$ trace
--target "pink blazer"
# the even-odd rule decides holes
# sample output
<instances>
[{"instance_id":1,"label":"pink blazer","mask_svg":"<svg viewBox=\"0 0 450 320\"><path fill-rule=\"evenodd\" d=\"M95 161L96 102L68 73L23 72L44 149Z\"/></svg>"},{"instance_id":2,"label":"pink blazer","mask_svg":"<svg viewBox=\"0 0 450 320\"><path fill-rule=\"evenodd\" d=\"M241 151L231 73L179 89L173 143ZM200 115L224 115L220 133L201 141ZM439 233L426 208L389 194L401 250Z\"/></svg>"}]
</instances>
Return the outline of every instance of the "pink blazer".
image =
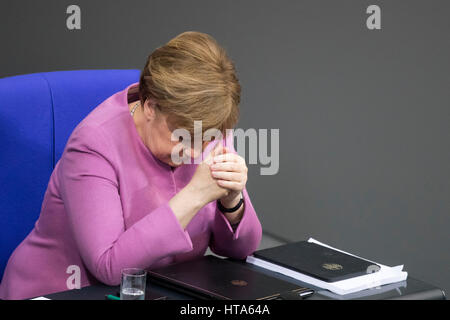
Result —
<instances>
[{"instance_id":1,"label":"pink blazer","mask_svg":"<svg viewBox=\"0 0 450 320\"><path fill-rule=\"evenodd\" d=\"M62 156L52 173L42 204L40 216L32 231L13 253L8 262L0 287L0 299L21 299L68 290L67 282L75 267L79 267L81 287L91 285L99 281L109 285L120 284L121 269L127 267L153 268L192 259L203 255L208 247L218 255L242 259L251 254L258 248L262 232L261 225L246 190L244 190L245 208L242 220L234 232L225 216L217 209L214 201L203 207L183 230L168 204L169 200L190 181L197 165L185 164L174 170L153 156L139 136L128 108L129 89L139 83L135 83L111 96L94 109L74 130L67 143ZM230 135L226 142L227 147L233 145ZM212 142L205 151L206 154L213 146Z\"/></svg>"}]
</instances>

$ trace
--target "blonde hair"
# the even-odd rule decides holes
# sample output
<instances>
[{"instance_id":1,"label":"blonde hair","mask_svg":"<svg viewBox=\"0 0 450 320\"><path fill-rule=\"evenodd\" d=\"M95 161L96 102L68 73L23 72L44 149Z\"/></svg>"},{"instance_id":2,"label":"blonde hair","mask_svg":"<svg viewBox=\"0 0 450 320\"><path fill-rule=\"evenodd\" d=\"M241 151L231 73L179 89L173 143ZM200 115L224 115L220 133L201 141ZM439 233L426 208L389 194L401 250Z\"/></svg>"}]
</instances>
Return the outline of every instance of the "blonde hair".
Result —
<instances>
[{"instance_id":1,"label":"blonde hair","mask_svg":"<svg viewBox=\"0 0 450 320\"><path fill-rule=\"evenodd\" d=\"M162 113L167 114L172 124L177 128L185 128L193 135L194 121L201 120L203 132L211 128L215 128L225 134L225 130L233 128L237 123L239 116L239 108L241 88L233 63L227 55L225 50L209 34L191 31L182 33L171 40L166 44L153 51L149 56L140 77L139 86L139 96L142 106L147 98L153 98L156 102L159 109Z\"/></svg>"}]
</instances>

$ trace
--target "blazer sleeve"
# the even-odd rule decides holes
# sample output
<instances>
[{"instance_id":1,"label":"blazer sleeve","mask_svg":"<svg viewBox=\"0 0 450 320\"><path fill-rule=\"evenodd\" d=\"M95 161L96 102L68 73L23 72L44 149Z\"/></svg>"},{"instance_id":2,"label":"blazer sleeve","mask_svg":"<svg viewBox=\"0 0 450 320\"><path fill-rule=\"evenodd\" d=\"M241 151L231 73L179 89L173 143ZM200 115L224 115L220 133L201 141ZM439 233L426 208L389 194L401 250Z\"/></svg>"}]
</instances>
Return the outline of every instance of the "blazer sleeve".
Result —
<instances>
[{"instance_id":1,"label":"blazer sleeve","mask_svg":"<svg viewBox=\"0 0 450 320\"><path fill-rule=\"evenodd\" d=\"M181 226L167 202L150 212L143 218L126 230L119 191L119 184L111 155L110 140L106 139L100 127L96 128L86 126L76 128L70 138L59 164L59 176L61 197L64 204L73 235L83 261L91 273L100 281L109 285L119 285L121 276L121 268L130 267L147 268L158 260L167 256L191 251L193 247L189 234Z\"/></svg>"},{"instance_id":2,"label":"blazer sleeve","mask_svg":"<svg viewBox=\"0 0 450 320\"><path fill-rule=\"evenodd\" d=\"M212 234L209 245L212 252L219 255L239 259L244 259L249 255L256 251L259 246L262 236L262 227L255 210L252 204L246 188L243 189L244 204L244 210L243 215L238 225L231 226L227 218L218 208L215 203L215 213L212 225ZM231 149L236 154L233 144L233 135L229 134L226 140L225 145Z\"/></svg>"}]
</instances>

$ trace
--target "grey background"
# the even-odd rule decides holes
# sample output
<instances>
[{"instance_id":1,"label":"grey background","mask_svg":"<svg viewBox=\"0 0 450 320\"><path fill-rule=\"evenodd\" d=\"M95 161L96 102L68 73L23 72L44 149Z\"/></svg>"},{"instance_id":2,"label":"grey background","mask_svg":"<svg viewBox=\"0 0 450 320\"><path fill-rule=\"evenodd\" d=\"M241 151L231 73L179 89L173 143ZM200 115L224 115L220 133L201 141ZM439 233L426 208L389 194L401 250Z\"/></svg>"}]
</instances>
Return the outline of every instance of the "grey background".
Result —
<instances>
[{"instance_id":1,"label":"grey background","mask_svg":"<svg viewBox=\"0 0 450 320\"><path fill-rule=\"evenodd\" d=\"M0 5L0 77L55 70L142 68L148 53L183 31L194 30L211 34L225 47L235 62L243 89L240 128L280 128L280 172L274 176L260 176L258 165L250 165L248 189L266 235L279 242L303 240L311 236L326 243L387 265L404 264L410 275L450 291L449 223L450 207L450 71L449 17L450 1L317 1L162 1L43 1L1 0ZM370 31L366 28L366 7L376 3L382 8L382 30ZM74 32L66 29L66 9L71 3L81 6L82 29Z\"/></svg>"}]
</instances>

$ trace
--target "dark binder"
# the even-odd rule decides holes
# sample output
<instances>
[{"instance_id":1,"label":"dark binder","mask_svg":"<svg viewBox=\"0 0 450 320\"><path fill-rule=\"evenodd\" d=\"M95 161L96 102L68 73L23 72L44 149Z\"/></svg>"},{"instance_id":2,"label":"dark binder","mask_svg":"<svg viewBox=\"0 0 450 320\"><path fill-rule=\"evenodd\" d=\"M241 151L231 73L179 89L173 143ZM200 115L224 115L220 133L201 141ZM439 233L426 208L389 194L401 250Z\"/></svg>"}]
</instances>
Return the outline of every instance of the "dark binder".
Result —
<instances>
[{"instance_id":1,"label":"dark binder","mask_svg":"<svg viewBox=\"0 0 450 320\"><path fill-rule=\"evenodd\" d=\"M313 290L282 280L264 274L251 269L244 264L231 261L209 255L203 257L154 269L147 270L150 283L153 282L159 285L170 288L200 299L237 300L286 300L301 299L312 294Z\"/></svg>"},{"instance_id":2,"label":"dark binder","mask_svg":"<svg viewBox=\"0 0 450 320\"><path fill-rule=\"evenodd\" d=\"M324 281L329 282L334 282L351 278L379 271L380 266L369 261L346 254L314 243L310 243L306 241L300 241L257 251L253 253L254 257L261 259Z\"/></svg>"}]
</instances>

